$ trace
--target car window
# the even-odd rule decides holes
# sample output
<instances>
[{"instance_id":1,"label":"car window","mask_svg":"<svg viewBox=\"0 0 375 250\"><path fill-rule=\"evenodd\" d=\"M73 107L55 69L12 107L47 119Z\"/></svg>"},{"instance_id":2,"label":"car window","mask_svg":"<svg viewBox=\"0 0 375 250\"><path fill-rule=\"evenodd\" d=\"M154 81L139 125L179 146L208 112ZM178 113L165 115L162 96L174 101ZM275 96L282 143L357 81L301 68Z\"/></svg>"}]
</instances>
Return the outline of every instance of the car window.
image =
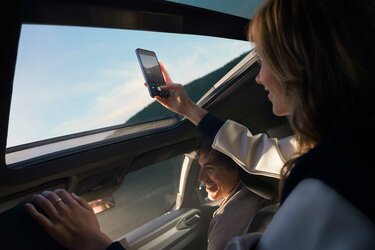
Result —
<instances>
[{"instance_id":1,"label":"car window","mask_svg":"<svg viewBox=\"0 0 375 250\"><path fill-rule=\"evenodd\" d=\"M178 121L179 117L156 103L149 95L143 84L144 80L135 53L136 47L155 51L159 60L167 67L174 82L196 86L190 90L192 98L196 101L219 79L229 70L216 71L250 50L248 42L214 37L133 30L63 26L23 24L21 32L14 80L7 141L7 163L10 164L45 154L114 137L112 133L98 129L126 127L169 119L168 122L155 123L151 128L167 126ZM61 146L54 145L41 148L32 152L23 152L15 157L14 152L35 147L29 143L42 142L37 145L44 145L79 137L80 139ZM86 135L96 134L95 139ZM204 77L215 73L215 77ZM132 129L138 133L141 129ZM66 139L66 135L74 135ZM78 133L91 132L83 135ZM124 134L133 133L128 131ZM148 129L143 127L143 131Z\"/></svg>"},{"instance_id":2,"label":"car window","mask_svg":"<svg viewBox=\"0 0 375 250\"><path fill-rule=\"evenodd\" d=\"M163 214L171 210L175 206L177 196L182 165L184 159L184 155L179 155L172 158L135 171L127 175L124 179L120 187L113 193L114 207L103 212L97 214L101 229L113 239L116 239L130 231Z\"/></svg>"},{"instance_id":3,"label":"car window","mask_svg":"<svg viewBox=\"0 0 375 250\"><path fill-rule=\"evenodd\" d=\"M234 0L228 1L206 0L204 1L200 0L167 0L173 2L189 5L206 9L220 12L237 16L242 17L249 19L253 15L256 8L260 4L261 0Z\"/></svg>"}]
</instances>

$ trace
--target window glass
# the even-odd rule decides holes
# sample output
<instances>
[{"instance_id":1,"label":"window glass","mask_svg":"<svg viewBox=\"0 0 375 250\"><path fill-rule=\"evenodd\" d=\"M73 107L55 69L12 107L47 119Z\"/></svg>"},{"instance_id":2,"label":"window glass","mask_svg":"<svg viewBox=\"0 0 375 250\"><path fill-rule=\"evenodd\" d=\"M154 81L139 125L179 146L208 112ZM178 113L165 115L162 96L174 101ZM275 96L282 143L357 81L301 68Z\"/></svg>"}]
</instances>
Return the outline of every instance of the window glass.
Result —
<instances>
[{"instance_id":1,"label":"window glass","mask_svg":"<svg viewBox=\"0 0 375 250\"><path fill-rule=\"evenodd\" d=\"M160 162L148 167L138 170L127 175L124 179L122 184L117 191L114 192L114 198L115 206L112 208L97 215L101 228L104 233L108 234L110 238L114 240L128 232L165 213L171 210L175 204L178 191L181 169L184 158L184 156L180 155L165 161Z\"/></svg>"},{"instance_id":2,"label":"window glass","mask_svg":"<svg viewBox=\"0 0 375 250\"><path fill-rule=\"evenodd\" d=\"M245 18L250 19L253 15L256 8L261 2L261 0L234 0L228 1L206 0L167 0L167 1L180 3L181 4L189 5L202 8L220 12Z\"/></svg>"},{"instance_id":3,"label":"window glass","mask_svg":"<svg viewBox=\"0 0 375 250\"><path fill-rule=\"evenodd\" d=\"M113 126L138 124L168 118L175 115L158 104L148 95L148 91L143 85L144 80L135 53L136 47L155 51L159 60L164 63L174 81L191 86L189 90L192 98L196 101L219 79L229 70L222 67L250 50L249 42L212 37L166 33L114 29L43 25L22 25L14 81L8 133L7 148L86 131Z\"/></svg>"}]
</instances>

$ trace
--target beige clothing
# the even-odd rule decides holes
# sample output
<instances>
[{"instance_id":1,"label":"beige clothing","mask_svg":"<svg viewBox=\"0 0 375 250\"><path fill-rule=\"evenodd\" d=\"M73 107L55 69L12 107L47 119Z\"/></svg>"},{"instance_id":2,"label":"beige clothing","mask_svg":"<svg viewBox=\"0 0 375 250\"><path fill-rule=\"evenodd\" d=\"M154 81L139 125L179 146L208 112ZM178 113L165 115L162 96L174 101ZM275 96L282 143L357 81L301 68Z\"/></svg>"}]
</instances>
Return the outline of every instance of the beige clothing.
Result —
<instances>
[{"instance_id":1,"label":"beige clothing","mask_svg":"<svg viewBox=\"0 0 375 250\"><path fill-rule=\"evenodd\" d=\"M224 250L245 250L257 244L257 250L328 250L332 249L349 250L371 250L375 249L375 226L366 216L349 202L330 187L321 181L314 179L305 179L295 188L277 212L261 238L259 234L248 234L240 237L236 237L231 240Z\"/></svg>"},{"instance_id":2,"label":"beige clothing","mask_svg":"<svg viewBox=\"0 0 375 250\"><path fill-rule=\"evenodd\" d=\"M217 133L214 140L212 147L217 150L229 156L246 171L250 173L255 174L279 178L280 176L280 171L286 160L290 158L294 152L295 146L294 136L291 136L278 140L274 138L270 138L265 134L252 135L250 131L245 127L231 120L227 120Z\"/></svg>"},{"instance_id":3,"label":"beige clothing","mask_svg":"<svg viewBox=\"0 0 375 250\"><path fill-rule=\"evenodd\" d=\"M220 205L220 206L214 213L210 223L208 234L208 250L219 250L223 249L229 240L236 236L245 234L252 219L258 210L270 203L270 202L250 191L245 187L240 184L232 192Z\"/></svg>"}]
</instances>

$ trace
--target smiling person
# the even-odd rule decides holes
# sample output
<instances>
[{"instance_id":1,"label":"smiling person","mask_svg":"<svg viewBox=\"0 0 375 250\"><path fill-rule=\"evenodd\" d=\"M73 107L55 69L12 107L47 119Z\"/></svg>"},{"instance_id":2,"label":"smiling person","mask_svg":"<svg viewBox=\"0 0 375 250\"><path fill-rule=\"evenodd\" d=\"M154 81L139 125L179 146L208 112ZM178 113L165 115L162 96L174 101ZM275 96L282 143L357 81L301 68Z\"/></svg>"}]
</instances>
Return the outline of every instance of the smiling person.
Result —
<instances>
[{"instance_id":1,"label":"smiling person","mask_svg":"<svg viewBox=\"0 0 375 250\"><path fill-rule=\"evenodd\" d=\"M255 214L262 208L270 204L270 202L254 193L244 186L240 178L240 171L243 171L231 158L213 149L210 144L203 143L198 150L200 170L199 175L199 180L204 183L209 199L213 201L221 200L219 207L214 213L209 225L208 234L208 250L224 249L228 241L234 237L245 234Z\"/></svg>"},{"instance_id":2,"label":"smiling person","mask_svg":"<svg viewBox=\"0 0 375 250\"><path fill-rule=\"evenodd\" d=\"M256 79L268 92L275 116L287 115L295 135L294 140L279 141L263 135L252 135L244 126L229 120L225 121L206 111L191 101L181 85L174 83L163 68L167 84L164 88L172 91L169 98L155 98L162 104L171 110L184 116L197 126L199 131L212 142L213 148L229 156L248 172L256 170L263 161L268 160L268 167L279 167L284 185L281 191L280 207L262 236L256 239L247 236L236 238L226 246L231 249L255 247L259 249L356 249L375 249L375 205L371 200L375 197L373 143L369 135L375 131L375 86L373 77L375 52L374 40L371 34L375 34L375 2L371 0L264 0L251 22L248 36L255 43L257 52L261 60L261 69ZM60 214L53 210L52 200L39 199L39 203L44 210L51 209L48 218L36 211L32 205L27 205L28 211L47 231L54 238L64 245L63 236L71 243L75 241L81 245L83 239L74 235L75 230L79 230L79 223L74 224L76 228L72 234L69 223L64 224L62 215L73 217L79 216L81 210L86 209L84 204L72 198L73 207L57 202L65 212ZM89 246L95 238L102 248L110 243L96 228L91 230L92 237L86 237Z\"/></svg>"}]
</instances>

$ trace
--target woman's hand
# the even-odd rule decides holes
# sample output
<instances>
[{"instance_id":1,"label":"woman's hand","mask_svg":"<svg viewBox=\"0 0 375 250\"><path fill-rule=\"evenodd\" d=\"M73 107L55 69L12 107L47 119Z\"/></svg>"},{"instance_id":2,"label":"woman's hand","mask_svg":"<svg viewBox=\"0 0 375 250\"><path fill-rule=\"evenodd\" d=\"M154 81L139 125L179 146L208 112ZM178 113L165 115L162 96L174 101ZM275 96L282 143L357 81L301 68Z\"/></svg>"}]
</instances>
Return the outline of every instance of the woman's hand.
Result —
<instances>
[{"instance_id":1,"label":"woman's hand","mask_svg":"<svg viewBox=\"0 0 375 250\"><path fill-rule=\"evenodd\" d=\"M194 123L196 126L206 114L208 112L201 108L192 101L188 96L185 90L181 84L175 84L170 77L164 65L160 63L161 70L163 74L164 78L166 82L166 85L161 87L164 90L169 90L170 94L169 98L164 98L157 96L155 97L157 101L170 110L174 112L184 116Z\"/></svg>"},{"instance_id":2,"label":"woman's hand","mask_svg":"<svg viewBox=\"0 0 375 250\"><path fill-rule=\"evenodd\" d=\"M101 232L100 227L95 214L92 209L85 200L72 193L72 195L65 190L59 189L53 192L49 191L45 191L40 194L34 196L33 202L43 210L44 214L38 211L32 204L28 203L25 206L27 211L35 221L43 227L52 238L68 249L96 249L104 250L113 242L105 234Z\"/></svg>"}]
</instances>

